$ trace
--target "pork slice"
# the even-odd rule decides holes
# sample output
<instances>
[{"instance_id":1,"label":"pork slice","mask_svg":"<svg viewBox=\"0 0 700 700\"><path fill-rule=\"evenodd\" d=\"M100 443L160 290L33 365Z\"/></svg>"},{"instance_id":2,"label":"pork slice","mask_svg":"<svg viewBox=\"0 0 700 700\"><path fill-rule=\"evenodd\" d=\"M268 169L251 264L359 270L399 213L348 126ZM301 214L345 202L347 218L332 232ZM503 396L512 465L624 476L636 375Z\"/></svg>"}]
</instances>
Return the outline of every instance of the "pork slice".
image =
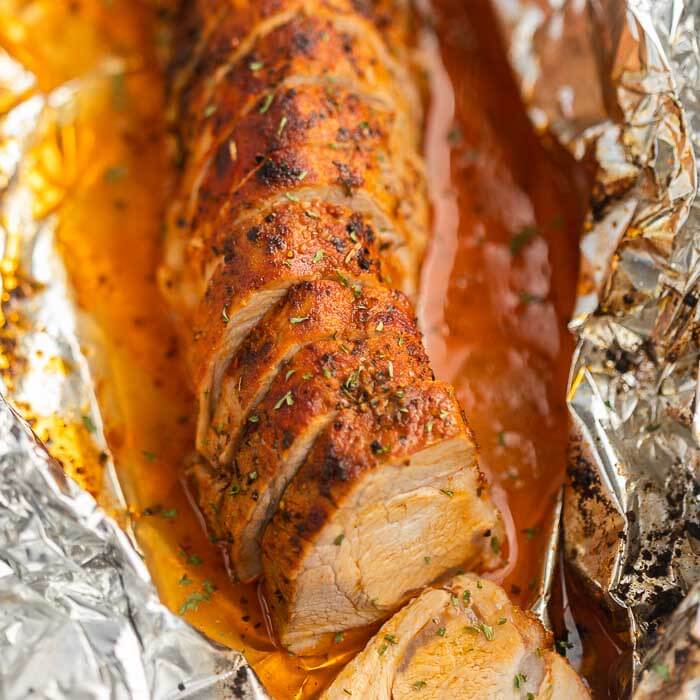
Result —
<instances>
[{"instance_id":1,"label":"pork slice","mask_svg":"<svg viewBox=\"0 0 700 700\"><path fill-rule=\"evenodd\" d=\"M301 9L290 18L283 14L284 21L261 35L255 34L245 51L236 51L236 60L221 67L213 81L198 81L189 92L186 108L188 113L187 130L197 138L191 140L191 152L187 153L185 172L195 173L211 146L218 146L228 136L230 126L251 110L261 97L270 91L270 86L293 87L309 83L321 84L329 93L340 85L362 96L384 110L389 109L398 116L400 130L395 136L397 141L418 151L420 147L419 121L412 118L417 100L408 97L405 83L395 83L374 41L356 40L366 28L366 23L340 16L333 17L311 16ZM190 197L191 177L183 177L180 184L183 197Z\"/></svg>"},{"instance_id":2,"label":"pork slice","mask_svg":"<svg viewBox=\"0 0 700 700\"><path fill-rule=\"evenodd\" d=\"M367 700L400 700L418 697L427 699L480 700L486 698L554 700L577 700L591 697L585 685L565 660L552 650L551 637L536 618L514 606L500 586L471 574L456 577L443 586L429 588L390 619L369 642L363 651L346 666L322 696L323 700L339 700L350 696Z\"/></svg>"},{"instance_id":3,"label":"pork slice","mask_svg":"<svg viewBox=\"0 0 700 700\"><path fill-rule=\"evenodd\" d=\"M264 528L276 510L281 495L318 437L339 411L350 406L364 406L377 394L389 393L399 386L429 378L431 371L417 332L397 309L386 309L380 332L374 328L368 338L353 342L338 340L319 341L305 346L279 371L266 395L248 418L235 454L233 479L223 498L219 511L219 530L227 536L230 565L241 580L247 581L261 575L260 542ZM407 341L399 346L401 336Z\"/></svg>"},{"instance_id":4,"label":"pork slice","mask_svg":"<svg viewBox=\"0 0 700 700\"><path fill-rule=\"evenodd\" d=\"M450 387L440 381L418 381L378 396L362 410L339 410L286 489L275 516L265 530L263 541L263 562L266 595L281 643L295 653L308 653L327 645L336 633L383 620L420 589L453 568L488 569L499 565L501 547L492 544L503 542L503 528L475 459L477 448Z\"/></svg>"},{"instance_id":5,"label":"pork slice","mask_svg":"<svg viewBox=\"0 0 700 700\"><path fill-rule=\"evenodd\" d=\"M212 413L218 402L221 380L235 352L247 335L273 305L282 298L292 286L305 280L334 279L349 287L368 283L375 287L382 279L381 267L372 229L365 225L362 216L333 205L323 204L307 207L294 201L257 217L256 222L232 228L217 251L220 261L209 278L206 293L196 309L186 347L190 372L198 402L197 448L204 451ZM355 231L359 246L348 239L348 230Z\"/></svg>"},{"instance_id":6,"label":"pork slice","mask_svg":"<svg viewBox=\"0 0 700 700\"><path fill-rule=\"evenodd\" d=\"M188 11L180 19L179 55L174 62L171 82L174 102L181 123L191 125L190 133L196 134L201 126L198 117L204 113L208 105L216 104L213 95L218 85L229 76L232 68L237 67L241 72L249 68L245 61L249 54L260 50L260 44L270 43L266 38L298 17L306 17L340 26L341 36L336 40L332 30L323 33L317 40L331 45L330 52L337 48L344 53L320 54L326 59L315 68L314 74L322 75L336 65L342 77L345 61L358 65L357 76L371 82L373 71L377 73L377 80L372 84L375 89L402 90L410 101L407 113L414 115L416 124L420 122L420 101L406 68L408 39L416 34L407 2L391 0L367 3L361 8L351 0L322 0L309 5L308 0L262 0L255 2L213 2L207 0L202 4L188 3ZM298 31L284 39L288 46L288 61L299 55L311 62L315 56L312 38ZM388 46L382 37L392 40Z\"/></svg>"},{"instance_id":7,"label":"pork slice","mask_svg":"<svg viewBox=\"0 0 700 700\"><path fill-rule=\"evenodd\" d=\"M396 112L341 86L311 83L271 89L259 96L244 117L234 120L212 144L203 164L193 163L194 172L190 177L188 165L182 179L189 199L184 216L206 245L214 239L223 221L235 220L250 206L276 195L296 198L301 191L311 191L316 198L329 191L356 210L364 202L365 214L383 218L386 222L378 233L396 247L407 245L414 257L421 256L424 247L428 218L423 171L416 167L415 159L404 157L405 146L393 138Z\"/></svg>"},{"instance_id":8,"label":"pork slice","mask_svg":"<svg viewBox=\"0 0 700 700\"><path fill-rule=\"evenodd\" d=\"M346 340L356 340L367 336L386 319L393 332L407 340L416 339L412 308L406 297L399 292L382 287L367 286L353 290L335 280L316 280L295 285L283 300L270 310L249 335L237 352L223 379L219 399L210 428L206 454L212 463L224 465L230 463L241 426L250 412L267 392L282 363L287 362L301 347L322 339L339 338ZM348 240L348 245L355 245L356 235L351 231L353 238Z\"/></svg>"}]
</instances>

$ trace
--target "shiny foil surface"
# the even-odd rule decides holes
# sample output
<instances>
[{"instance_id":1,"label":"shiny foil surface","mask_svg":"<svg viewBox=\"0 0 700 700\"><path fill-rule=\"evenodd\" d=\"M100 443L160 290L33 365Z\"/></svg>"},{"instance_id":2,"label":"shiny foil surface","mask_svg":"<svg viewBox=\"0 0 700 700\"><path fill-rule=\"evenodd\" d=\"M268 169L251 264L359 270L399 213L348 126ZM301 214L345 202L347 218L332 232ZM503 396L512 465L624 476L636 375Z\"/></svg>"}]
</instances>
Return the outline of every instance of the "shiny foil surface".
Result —
<instances>
[{"instance_id":1,"label":"shiny foil surface","mask_svg":"<svg viewBox=\"0 0 700 700\"><path fill-rule=\"evenodd\" d=\"M700 591L698 484L700 421L697 404L700 219L697 202L697 153L700 146L700 48L698 44L699 0L496 0L515 69L535 124L554 133L576 157L589 163L594 177L590 211L581 242L582 264L578 303L571 327L579 340L571 370L569 402L573 424L568 484L562 507L565 558L610 609L620 633L628 632L635 646L628 684L637 697L697 697ZM215 646L161 605L131 539L122 495L106 445L94 388L97 363L80 346L87 322L75 308L54 243L55 212L50 204L37 205L32 148L44 131L72 121L81 94L124 68L101 64L95 74L42 93L30 68L0 47L0 214L4 326L0 339L3 393L26 417L51 416L86 427L85 448L101 465L99 488L79 477L82 488L67 477L15 411L3 402L0 411L0 697L11 699L33 694L54 698L267 697L241 655ZM535 610L545 621L558 540L553 530ZM62 141L63 156L73 148L69 140Z\"/></svg>"},{"instance_id":2,"label":"shiny foil surface","mask_svg":"<svg viewBox=\"0 0 700 700\"><path fill-rule=\"evenodd\" d=\"M635 675L641 678L636 697L697 697L697 589L690 589L700 576L700 485L698 481L700 427L698 375L698 313L700 261L700 211L697 200L697 159L700 147L700 49L698 42L700 3L693 0L566 1L516 2L497 2L510 44L510 55L536 126L551 130L576 157L590 163L593 180L590 209L581 240L581 270L576 311L570 326L578 341L571 369L568 400L572 429L563 521L566 560L608 607L621 634L629 633L633 647L632 668L624 669L620 687L634 687ZM676 610L672 622L662 624Z\"/></svg>"}]
</instances>

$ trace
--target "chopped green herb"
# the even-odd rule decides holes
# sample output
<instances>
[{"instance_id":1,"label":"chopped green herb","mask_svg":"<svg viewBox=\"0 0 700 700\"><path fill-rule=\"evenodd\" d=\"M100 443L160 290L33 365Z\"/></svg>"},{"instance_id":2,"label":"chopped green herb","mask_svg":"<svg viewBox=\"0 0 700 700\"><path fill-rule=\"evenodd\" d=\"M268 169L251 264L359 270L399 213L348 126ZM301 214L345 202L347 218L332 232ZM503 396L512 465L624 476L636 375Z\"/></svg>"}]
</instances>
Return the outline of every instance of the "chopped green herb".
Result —
<instances>
[{"instance_id":1,"label":"chopped green herb","mask_svg":"<svg viewBox=\"0 0 700 700\"><path fill-rule=\"evenodd\" d=\"M292 375L293 376L296 372L298 370L294 369L290 369L292 370L288 370L285 376L285 381L288 381Z\"/></svg>"},{"instance_id":2,"label":"chopped green herb","mask_svg":"<svg viewBox=\"0 0 700 700\"><path fill-rule=\"evenodd\" d=\"M185 572L178 581L178 584L184 586L191 585L192 581L187 575Z\"/></svg>"},{"instance_id":3,"label":"chopped green herb","mask_svg":"<svg viewBox=\"0 0 700 700\"><path fill-rule=\"evenodd\" d=\"M289 318L291 324L294 325L301 323L309 319L311 317L307 316L303 316L305 317L290 317L290 320Z\"/></svg>"},{"instance_id":4,"label":"chopped green herb","mask_svg":"<svg viewBox=\"0 0 700 700\"><path fill-rule=\"evenodd\" d=\"M307 381L313 378L313 374L307 372L302 375L302 379L303 379Z\"/></svg>"},{"instance_id":5,"label":"chopped green herb","mask_svg":"<svg viewBox=\"0 0 700 700\"><path fill-rule=\"evenodd\" d=\"M315 264L323 260L325 254L323 250L322 249L318 249L315 253L312 262Z\"/></svg>"},{"instance_id":6,"label":"chopped green herb","mask_svg":"<svg viewBox=\"0 0 700 700\"><path fill-rule=\"evenodd\" d=\"M88 431L93 433L97 431L97 428L91 417L87 415L82 415L82 421L84 425Z\"/></svg>"},{"instance_id":7,"label":"chopped green herb","mask_svg":"<svg viewBox=\"0 0 700 700\"><path fill-rule=\"evenodd\" d=\"M171 508L169 509L161 510L160 515L164 518L168 519L172 519L176 517L177 513L177 509L175 508Z\"/></svg>"},{"instance_id":8,"label":"chopped green herb","mask_svg":"<svg viewBox=\"0 0 700 700\"><path fill-rule=\"evenodd\" d=\"M215 113L217 109L216 105L209 105L207 106L206 106L203 112L203 117L207 118L211 116Z\"/></svg>"},{"instance_id":9,"label":"chopped green herb","mask_svg":"<svg viewBox=\"0 0 700 700\"><path fill-rule=\"evenodd\" d=\"M255 481L258 477L258 475L257 471L253 471L249 473L248 474L248 481L251 482Z\"/></svg>"},{"instance_id":10,"label":"chopped green herb","mask_svg":"<svg viewBox=\"0 0 700 700\"><path fill-rule=\"evenodd\" d=\"M499 446L505 447L506 443L505 442L505 434L502 430L498 432L497 437L498 442Z\"/></svg>"},{"instance_id":11,"label":"chopped green herb","mask_svg":"<svg viewBox=\"0 0 700 700\"><path fill-rule=\"evenodd\" d=\"M114 183L124 179L128 174L128 170L127 166L123 165L118 165L110 167L106 170L104 175L104 179L106 183Z\"/></svg>"},{"instance_id":12,"label":"chopped green herb","mask_svg":"<svg viewBox=\"0 0 700 700\"><path fill-rule=\"evenodd\" d=\"M196 611L201 603L210 600L212 594L216 589L214 585L206 579L202 584L203 592L195 591L189 594L179 609L179 614L182 615L191 610Z\"/></svg>"},{"instance_id":13,"label":"chopped green herb","mask_svg":"<svg viewBox=\"0 0 700 700\"><path fill-rule=\"evenodd\" d=\"M200 603L205 602L209 599L206 594L196 591L187 596L187 597L180 607L178 613L181 616L190 610L195 611L198 609Z\"/></svg>"},{"instance_id":14,"label":"chopped green herb","mask_svg":"<svg viewBox=\"0 0 700 700\"><path fill-rule=\"evenodd\" d=\"M288 200L297 203L300 201L298 197L292 193L290 192L285 192L284 195Z\"/></svg>"},{"instance_id":15,"label":"chopped green herb","mask_svg":"<svg viewBox=\"0 0 700 700\"><path fill-rule=\"evenodd\" d=\"M535 697L534 693L530 692L528 692L526 696L526 700L535 700Z\"/></svg>"},{"instance_id":16,"label":"chopped green herb","mask_svg":"<svg viewBox=\"0 0 700 700\"><path fill-rule=\"evenodd\" d=\"M349 288L350 286L348 279L339 269L335 269L336 273L341 283L345 286Z\"/></svg>"},{"instance_id":17,"label":"chopped green herb","mask_svg":"<svg viewBox=\"0 0 700 700\"><path fill-rule=\"evenodd\" d=\"M380 647L379 646L378 653L381 657L387 651L388 647L389 646L385 643L383 643Z\"/></svg>"},{"instance_id":18,"label":"chopped green herb","mask_svg":"<svg viewBox=\"0 0 700 700\"><path fill-rule=\"evenodd\" d=\"M352 692L349 690L345 688L343 688L343 692L348 695L351 696L352 696Z\"/></svg>"},{"instance_id":19,"label":"chopped green herb","mask_svg":"<svg viewBox=\"0 0 700 700\"><path fill-rule=\"evenodd\" d=\"M332 373L331 372L328 368L324 368L323 371L323 376L328 379L332 377Z\"/></svg>"},{"instance_id":20,"label":"chopped green herb","mask_svg":"<svg viewBox=\"0 0 700 700\"><path fill-rule=\"evenodd\" d=\"M420 690L426 687L427 686L427 682L423 680L418 680L413 683L412 686L414 690Z\"/></svg>"},{"instance_id":21,"label":"chopped green herb","mask_svg":"<svg viewBox=\"0 0 700 700\"><path fill-rule=\"evenodd\" d=\"M544 297L530 293L530 292L525 291L520 293L520 301L524 304L537 303L541 303L545 301Z\"/></svg>"},{"instance_id":22,"label":"chopped green herb","mask_svg":"<svg viewBox=\"0 0 700 700\"><path fill-rule=\"evenodd\" d=\"M424 561L426 564L430 564L431 562L431 557L429 556L424 556Z\"/></svg>"},{"instance_id":23,"label":"chopped green herb","mask_svg":"<svg viewBox=\"0 0 700 700\"><path fill-rule=\"evenodd\" d=\"M483 584L481 580L477 580L476 584L478 589L482 589L483 588Z\"/></svg>"},{"instance_id":24,"label":"chopped green herb","mask_svg":"<svg viewBox=\"0 0 700 700\"><path fill-rule=\"evenodd\" d=\"M451 596L451 603L453 607L458 608L459 606L459 597L453 594Z\"/></svg>"},{"instance_id":25,"label":"chopped green herb","mask_svg":"<svg viewBox=\"0 0 700 700\"><path fill-rule=\"evenodd\" d=\"M558 652L562 655L566 656L567 650L572 649L574 645L566 640L558 639L555 642L555 646Z\"/></svg>"},{"instance_id":26,"label":"chopped green herb","mask_svg":"<svg viewBox=\"0 0 700 700\"><path fill-rule=\"evenodd\" d=\"M265 97L261 106L258 113L262 114L266 113L270 107L274 99L274 93L268 93Z\"/></svg>"},{"instance_id":27,"label":"chopped green herb","mask_svg":"<svg viewBox=\"0 0 700 700\"><path fill-rule=\"evenodd\" d=\"M249 415L248 421L252 423L256 423L260 421L259 416L255 415L251 415L250 417Z\"/></svg>"},{"instance_id":28,"label":"chopped green herb","mask_svg":"<svg viewBox=\"0 0 700 700\"><path fill-rule=\"evenodd\" d=\"M146 450L142 450L142 455L143 455L145 459L152 462L156 460L156 455L154 452Z\"/></svg>"},{"instance_id":29,"label":"chopped green herb","mask_svg":"<svg viewBox=\"0 0 700 700\"><path fill-rule=\"evenodd\" d=\"M340 546L346 536L342 533L341 532L334 540L334 545L339 546Z\"/></svg>"},{"instance_id":30,"label":"chopped green herb","mask_svg":"<svg viewBox=\"0 0 700 700\"><path fill-rule=\"evenodd\" d=\"M391 634L385 634L384 636L384 640L390 644L395 646L398 642L398 641L395 635Z\"/></svg>"},{"instance_id":31,"label":"chopped green herb","mask_svg":"<svg viewBox=\"0 0 700 700\"><path fill-rule=\"evenodd\" d=\"M239 484L237 483L233 483L230 487L228 492L232 495L236 495L240 493L241 492L241 488Z\"/></svg>"},{"instance_id":32,"label":"chopped green herb","mask_svg":"<svg viewBox=\"0 0 700 700\"><path fill-rule=\"evenodd\" d=\"M443 626L442 626L437 629L437 635L441 637L445 637L446 633L446 628Z\"/></svg>"},{"instance_id":33,"label":"chopped green herb","mask_svg":"<svg viewBox=\"0 0 700 700\"><path fill-rule=\"evenodd\" d=\"M501 625L506 624L508 618L502 617L498 619L498 625Z\"/></svg>"},{"instance_id":34,"label":"chopped green herb","mask_svg":"<svg viewBox=\"0 0 700 700\"><path fill-rule=\"evenodd\" d=\"M450 498L454 496L454 492L450 490L444 489L440 489L441 493L442 493L448 497L450 497Z\"/></svg>"},{"instance_id":35,"label":"chopped green herb","mask_svg":"<svg viewBox=\"0 0 700 700\"><path fill-rule=\"evenodd\" d=\"M670 673L668 667L664 664L656 664L652 667L652 671L658 675L664 680L670 680Z\"/></svg>"},{"instance_id":36,"label":"chopped green herb","mask_svg":"<svg viewBox=\"0 0 700 700\"><path fill-rule=\"evenodd\" d=\"M537 227L530 225L524 227L510 239L510 252L513 256L517 255L532 238L537 235Z\"/></svg>"},{"instance_id":37,"label":"chopped green herb","mask_svg":"<svg viewBox=\"0 0 700 700\"><path fill-rule=\"evenodd\" d=\"M250 63L249 64L249 68L252 72L256 72L260 70L260 69L264 67L264 63L261 61L254 61Z\"/></svg>"},{"instance_id":38,"label":"chopped green herb","mask_svg":"<svg viewBox=\"0 0 700 700\"><path fill-rule=\"evenodd\" d=\"M492 551L496 554L499 554L501 550L501 546L499 541L497 537L495 537L495 536L491 538L491 547Z\"/></svg>"},{"instance_id":39,"label":"chopped green herb","mask_svg":"<svg viewBox=\"0 0 700 700\"><path fill-rule=\"evenodd\" d=\"M515 675L514 680L514 687L519 690L524 684L527 680L527 675L519 672Z\"/></svg>"},{"instance_id":40,"label":"chopped green herb","mask_svg":"<svg viewBox=\"0 0 700 700\"><path fill-rule=\"evenodd\" d=\"M230 320L226 306L225 305L222 309L222 319L224 323L225 324L229 324Z\"/></svg>"},{"instance_id":41,"label":"chopped green herb","mask_svg":"<svg viewBox=\"0 0 700 700\"><path fill-rule=\"evenodd\" d=\"M480 622L470 628L482 632L485 638L489 641L493 641L495 637L494 628L482 622Z\"/></svg>"},{"instance_id":42,"label":"chopped green herb","mask_svg":"<svg viewBox=\"0 0 700 700\"><path fill-rule=\"evenodd\" d=\"M535 526L536 527L532 527L524 528L522 531L525 535L528 540L532 540L539 532L539 528Z\"/></svg>"},{"instance_id":43,"label":"chopped green herb","mask_svg":"<svg viewBox=\"0 0 700 700\"><path fill-rule=\"evenodd\" d=\"M111 81L111 96L112 106L117 110L121 110L125 109L128 103L128 95L126 89L124 73L119 73L112 76Z\"/></svg>"},{"instance_id":44,"label":"chopped green herb","mask_svg":"<svg viewBox=\"0 0 700 700\"><path fill-rule=\"evenodd\" d=\"M341 643L344 639L344 633L342 632L337 632L334 636L334 643L337 644Z\"/></svg>"},{"instance_id":45,"label":"chopped green herb","mask_svg":"<svg viewBox=\"0 0 700 700\"><path fill-rule=\"evenodd\" d=\"M462 595L463 599L465 605L469 605L471 597L471 592L468 590L464 590Z\"/></svg>"},{"instance_id":46,"label":"chopped green herb","mask_svg":"<svg viewBox=\"0 0 700 700\"><path fill-rule=\"evenodd\" d=\"M194 566L198 566L202 564L203 563L203 559L199 556L195 554L191 554L193 555L189 555L187 559L188 563Z\"/></svg>"},{"instance_id":47,"label":"chopped green herb","mask_svg":"<svg viewBox=\"0 0 700 700\"><path fill-rule=\"evenodd\" d=\"M279 123L277 131L277 137L279 138L281 135L288 121L286 116L282 116L282 117Z\"/></svg>"},{"instance_id":48,"label":"chopped green herb","mask_svg":"<svg viewBox=\"0 0 700 700\"><path fill-rule=\"evenodd\" d=\"M294 402L291 390L283 396L278 400L274 407L275 411L282 407L285 403L287 406L291 406Z\"/></svg>"},{"instance_id":49,"label":"chopped green herb","mask_svg":"<svg viewBox=\"0 0 700 700\"><path fill-rule=\"evenodd\" d=\"M382 320L380 320L376 325L375 330L378 332L382 332L384 328L384 324Z\"/></svg>"},{"instance_id":50,"label":"chopped green herb","mask_svg":"<svg viewBox=\"0 0 700 700\"><path fill-rule=\"evenodd\" d=\"M303 170L298 174L297 179L299 182L303 181L306 177L308 173L308 171L307 170Z\"/></svg>"}]
</instances>

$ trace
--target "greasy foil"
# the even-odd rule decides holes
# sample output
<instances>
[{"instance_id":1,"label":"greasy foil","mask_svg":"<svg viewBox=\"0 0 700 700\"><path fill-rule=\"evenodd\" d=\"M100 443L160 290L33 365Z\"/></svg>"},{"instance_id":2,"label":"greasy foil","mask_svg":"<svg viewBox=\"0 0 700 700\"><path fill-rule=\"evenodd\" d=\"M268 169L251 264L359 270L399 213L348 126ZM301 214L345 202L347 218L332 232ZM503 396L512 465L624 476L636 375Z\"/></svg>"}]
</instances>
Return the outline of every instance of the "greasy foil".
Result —
<instances>
[{"instance_id":1,"label":"greasy foil","mask_svg":"<svg viewBox=\"0 0 700 700\"><path fill-rule=\"evenodd\" d=\"M31 696L54 698L139 698L212 697L265 698L266 694L240 654L214 645L161 604L142 561L124 530L105 514L90 494L65 475L63 466L52 459L25 422L4 400L0 398L0 696L5 700L21 699ZM122 496L107 450L89 366L78 341L77 326L81 322L71 300L60 261L53 246L55 216L38 217L28 153L46 129L74 118L77 95L93 81L109 76L110 66L105 66L105 76L93 76L43 95L35 92L33 75L0 49L0 232L1 236L4 328L0 344L4 394L28 416L47 416L90 425L89 438L102 458L101 484L97 485L101 506L118 516L128 532Z\"/></svg>"},{"instance_id":2,"label":"greasy foil","mask_svg":"<svg viewBox=\"0 0 700 700\"><path fill-rule=\"evenodd\" d=\"M571 371L569 402L572 419L570 477L561 509L566 559L608 606L620 631L631 634L637 697L697 697L700 591L698 587L698 464L700 432L697 331L700 222L697 200L696 152L700 145L700 51L697 34L700 0L496 0L510 52L535 124L554 133L575 157L589 162L594 176L590 214L581 240L582 266L578 302L571 328L579 340ZM30 68L0 47L0 217L3 329L0 339L0 366L4 394L25 417L52 416L89 427L87 438L102 464L101 483L93 490L101 505L65 475L15 412L3 401L0 411L0 697L10 699L35 694L51 698L227 696L261 698L266 695L240 654L219 649L161 606L131 539L122 496L108 450L94 388L94 365L85 356L79 339L86 323L75 308L54 243L55 208L36 206L30 149L44 131L74 118L80 94L95 80L107 79L119 67L102 65L97 73L42 93ZM545 620L558 546L554 530L534 610ZM119 519L120 529L105 511Z\"/></svg>"},{"instance_id":3,"label":"greasy foil","mask_svg":"<svg viewBox=\"0 0 700 700\"><path fill-rule=\"evenodd\" d=\"M640 681L634 697L698 697L698 589L690 589L700 577L700 523L698 470L700 453L700 387L698 383L698 302L700 298L700 210L697 198L697 160L700 155L700 3L695 0L532 0L525 2L498 0L497 5L509 40L510 54L534 123L553 132L575 157L589 163L593 177L590 209L581 240L581 268L576 309L570 326L578 340L570 375L568 399L572 428L563 521L565 559L609 609L619 633L629 633L633 648L631 669Z\"/></svg>"}]
</instances>

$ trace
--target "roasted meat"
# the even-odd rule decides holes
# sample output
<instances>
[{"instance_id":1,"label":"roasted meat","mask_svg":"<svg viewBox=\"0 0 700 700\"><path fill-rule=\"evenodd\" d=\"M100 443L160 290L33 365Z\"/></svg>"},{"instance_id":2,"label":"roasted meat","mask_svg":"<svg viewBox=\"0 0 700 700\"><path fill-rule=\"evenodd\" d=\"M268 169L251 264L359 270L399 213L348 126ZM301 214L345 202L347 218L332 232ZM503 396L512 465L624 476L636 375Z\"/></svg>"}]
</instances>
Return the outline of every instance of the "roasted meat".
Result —
<instances>
[{"instance_id":1,"label":"roasted meat","mask_svg":"<svg viewBox=\"0 0 700 700\"><path fill-rule=\"evenodd\" d=\"M551 649L551 638L536 618L513 605L500 587L474 575L461 575L443 586L427 589L391 618L370 641L362 652L346 666L323 696L324 700L339 700L351 697L366 700L394 700L417 697L429 699L480 700L487 698L503 698L539 700L582 700L590 698L588 689L564 659Z\"/></svg>"},{"instance_id":2,"label":"roasted meat","mask_svg":"<svg viewBox=\"0 0 700 700\"><path fill-rule=\"evenodd\" d=\"M426 241L428 210L421 157L422 106L411 60L413 33L410 8L400 0L353 1L243 0L204 0L183 4L181 50L172 69L172 106L182 167L169 217L162 283L182 331L191 381L198 402L197 447L202 456L189 469L192 487L209 528L225 550L234 576L246 581L262 576L279 640L293 652L311 651L341 631L385 619L421 588L455 567L494 568L501 562L493 541L503 541L502 525L479 467L473 438L450 386L434 380L411 307Z\"/></svg>"}]
</instances>

